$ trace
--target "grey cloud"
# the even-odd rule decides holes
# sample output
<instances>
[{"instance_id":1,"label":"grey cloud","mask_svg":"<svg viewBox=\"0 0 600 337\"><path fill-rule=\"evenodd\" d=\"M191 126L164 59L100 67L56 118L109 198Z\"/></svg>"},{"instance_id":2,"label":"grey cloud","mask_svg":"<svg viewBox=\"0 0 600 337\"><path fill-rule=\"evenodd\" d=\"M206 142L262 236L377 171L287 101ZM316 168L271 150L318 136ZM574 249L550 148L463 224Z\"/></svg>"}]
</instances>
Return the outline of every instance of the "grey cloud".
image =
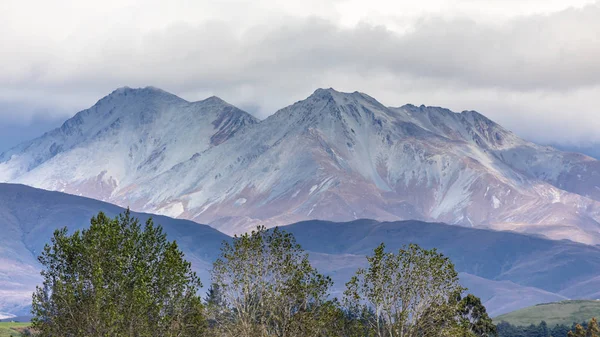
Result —
<instances>
[{"instance_id":1,"label":"grey cloud","mask_svg":"<svg viewBox=\"0 0 600 337\"><path fill-rule=\"evenodd\" d=\"M61 125L64 120L65 116L58 112L17 103L0 102L0 153L22 142L35 138L48 131Z\"/></svg>"},{"instance_id":2,"label":"grey cloud","mask_svg":"<svg viewBox=\"0 0 600 337\"><path fill-rule=\"evenodd\" d=\"M398 34L381 27L365 25L344 29L322 19L289 19L286 23L275 26L268 24L260 25L239 35L233 27L217 22L209 22L196 27L185 25L175 25L164 30L141 36L125 33L102 40L75 41L83 44L72 50L32 45L23 62L30 62L19 74L19 79L8 71L0 71L0 79L23 84L53 84L64 81L68 83L96 83L120 81L163 81L179 86L227 86L272 79L275 74L319 73L324 69L341 69L349 71L369 72L377 69L420 77L438 78L463 82L468 85L480 85L518 89L563 89L598 84L600 80L600 45L600 5L596 4L579 9L570 9L552 14L522 17L498 26L480 24L467 20L422 19L408 34Z\"/></svg>"},{"instance_id":3,"label":"grey cloud","mask_svg":"<svg viewBox=\"0 0 600 337\"><path fill-rule=\"evenodd\" d=\"M600 84L600 3L579 9L570 9L551 14L522 17L498 24L484 24L465 19L423 18L406 33L397 33L380 26L361 24L351 28L342 28L324 19L285 18L255 26L241 33L229 24L215 21L193 26L181 24L147 34L130 31L95 39L73 36L63 43L51 45L15 43L10 51L0 56L0 62L10 66L0 71L0 99L11 97L48 105L57 111L86 107L117 86L158 86L189 99L199 99L214 93L239 106L251 107L259 117L266 117L276 109L304 97L317 87L335 87L341 90L366 92L390 105L409 103L447 106L456 110L477 109L528 137L542 141L551 136L566 142L593 139L598 126L594 104ZM573 116L565 115L565 108L579 112L579 123L564 124ZM564 125L572 125L573 129L559 135L548 133ZM522 128L523 114L527 114L527 121L537 126L536 131Z\"/></svg>"}]
</instances>

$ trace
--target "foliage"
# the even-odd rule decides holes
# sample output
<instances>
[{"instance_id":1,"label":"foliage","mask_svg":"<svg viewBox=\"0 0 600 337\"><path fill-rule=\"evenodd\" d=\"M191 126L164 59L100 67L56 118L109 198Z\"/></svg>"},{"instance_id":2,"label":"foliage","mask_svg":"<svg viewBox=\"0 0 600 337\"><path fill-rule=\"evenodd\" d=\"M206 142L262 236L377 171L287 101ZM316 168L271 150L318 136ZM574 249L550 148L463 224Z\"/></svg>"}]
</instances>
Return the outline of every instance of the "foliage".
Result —
<instances>
[{"instance_id":1,"label":"foliage","mask_svg":"<svg viewBox=\"0 0 600 337\"><path fill-rule=\"evenodd\" d=\"M361 318L369 335L384 337L441 336L448 334L457 335L456 317L458 313L458 304L455 298L464 290L458 283L458 276L451 261L435 250L425 250L416 245L410 245L400 250L397 254L385 252L385 245L381 244L368 259L369 265L368 269L359 269L354 277L348 282L344 297L348 311Z\"/></svg>"},{"instance_id":2,"label":"foliage","mask_svg":"<svg viewBox=\"0 0 600 337\"><path fill-rule=\"evenodd\" d=\"M586 337L600 337L600 328L598 324L598 322L596 318L592 318L588 324L586 333Z\"/></svg>"},{"instance_id":3,"label":"foliage","mask_svg":"<svg viewBox=\"0 0 600 337\"><path fill-rule=\"evenodd\" d=\"M553 328L549 328L544 320L538 325L533 324L528 326L515 326L503 321L497 325L498 337L581 337L600 337L600 329L597 320L594 318L588 322L579 323L573 323L571 327L560 324L555 325Z\"/></svg>"},{"instance_id":4,"label":"foliage","mask_svg":"<svg viewBox=\"0 0 600 337\"><path fill-rule=\"evenodd\" d=\"M197 293L201 283L175 242L169 242L160 226L154 226L152 219L148 220L143 228L128 210L113 220L101 213L92 218L89 229L68 234L67 229L57 230L39 258L42 267L43 285L37 288L33 296L33 312L32 328L42 336L190 336L202 331L204 324L203 306Z\"/></svg>"},{"instance_id":5,"label":"foliage","mask_svg":"<svg viewBox=\"0 0 600 337\"><path fill-rule=\"evenodd\" d=\"M586 337L586 330L579 324L578 324L574 327L576 328L572 331L569 331L568 334L569 337Z\"/></svg>"},{"instance_id":6,"label":"foliage","mask_svg":"<svg viewBox=\"0 0 600 337\"><path fill-rule=\"evenodd\" d=\"M462 328L469 333L473 334L476 336L487 337L496 335L496 328L492 320L488 315L486 309L479 298L471 294L469 294L458 303L458 311L459 323Z\"/></svg>"},{"instance_id":7,"label":"foliage","mask_svg":"<svg viewBox=\"0 0 600 337\"><path fill-rule=\"evenodd\" d=\"M329 325L324 321L338 314L333 303L328 303L328 291L332 284L331 279L320 274L310 264L307 255L296 242L292 235L276 228L268 232L264 227L260 227L252 233L234 237L233 243L224 242L221 255L214 264L212 274L214 288L220 292L217 302L223 303L217 307L208 305L218 333L223 336L325 336Z\"/></svg>"},{"instance_id":8,"label":"foliage","mask_svg":"<svg viewBox=\"0 0 600 337\"><path fill-rule=\"evenodd\" d=\"M330 278L322 275L310 263L308 257L291 234L279 229L267 230L263 227L223 243L220 257L213 264L212 281L203 303L197 293L202 285L174 241L168 241L160 226L154 226L150 219L143 228L128 211L112 220L100 213L92 219L90 228L69 235L66 228L55 232L39 259L44 268L42 275L45 282L34 292L32 329L38 336L136 336L295 337L426 337L430 336L475 337L495 336L495 328L480 300L471 294L461 299L463 289L458 283L458 276L451 261L435 250L425 250L416 245L410 245L399 250L397 254L386 252L383 243L368 258L369 268L359 270L348 283L342 304L328 293L333 283Z\"/></svg>"}]
</instances>

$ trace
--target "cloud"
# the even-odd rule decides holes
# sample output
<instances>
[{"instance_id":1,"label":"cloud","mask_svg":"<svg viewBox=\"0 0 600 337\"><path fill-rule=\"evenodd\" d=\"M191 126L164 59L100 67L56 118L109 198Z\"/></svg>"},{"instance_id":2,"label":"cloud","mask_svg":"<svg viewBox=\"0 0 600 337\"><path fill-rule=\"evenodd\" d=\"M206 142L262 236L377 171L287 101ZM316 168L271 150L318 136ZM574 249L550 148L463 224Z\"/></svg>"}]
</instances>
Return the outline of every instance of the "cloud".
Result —
<instances>
[{"instance_id":1,"label":"cloud","mask_svg":"<svg viewBox=\"0 0 600 337\"><path fill-rule=\"evenodd\" d=\"M9 112L4 115L0 114L0 153L22 142L35 138L48 131L61 125L66 116L55 111L50 111L45 108L36 108L32 105L27 106L17 103L14 104L0 100L0 112ZM24 110L29 113L23 114Z\"/></svg>"},{"instance_id":2,"label":"cloud","mask_svg":"<svg viewBox=\"0 0 600 337\"><path fill-rule=\"evenodd\" d=\"M272 2L263 0L252 3L239 1L206 1L205 11L159 10L159 5L146 10L139 3L126 1L121 5L108 4L108 9L93 7L108 19L104 23L98 15L83 16L79 22L58 24L52 37L36 35L40 28L27 32L19 22L10 22L0 35L0 44L11 47L0 55L0 89L0 102L9 100L21 103L20 115L38 117L41 105L63 114L87 107L116 87L155 85L192 101L215 94L264 118L279 108L305 97L317 87L334 87L339 90L366 92L387 104L396 106L409 103L445 106L455 110L478 110L528 138L543 142L570 142L599 141L596 100L600 89L600 21L600 2L567 8L559 1L525 1L523 15L507 17L505 12L477 14L478 6L471 0L444 2L428 0L420 8L413 5L393 6L383 0L373 0L372 7L364 9L364 3L351 0L313 1L320 11L314 11L294 0L286 8L271 8ZM459 10L440 12L445 6L453 6ZM0 109L0 118L13 113ZM136 11L141 18L126 20ZM38 18L44 25L52 22L47 18ZM413 15L402 14L412 8Z\"/></svg>"}]
</instances>

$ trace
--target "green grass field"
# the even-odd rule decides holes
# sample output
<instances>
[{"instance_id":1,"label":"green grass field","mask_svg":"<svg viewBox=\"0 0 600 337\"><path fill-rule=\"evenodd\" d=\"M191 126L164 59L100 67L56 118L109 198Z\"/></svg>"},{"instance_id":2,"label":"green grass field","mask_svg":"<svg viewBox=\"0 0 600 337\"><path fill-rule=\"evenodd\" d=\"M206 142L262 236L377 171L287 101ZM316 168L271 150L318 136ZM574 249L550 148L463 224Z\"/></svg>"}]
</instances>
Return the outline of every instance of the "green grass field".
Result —
<instances>
[{"instance_id":1,"label":"green grass field","mask_svg":"<svg viewBox=\"0 0 600 337\"><path fill-rule=\"evenodd\" d=\"M9 337L11 336L18 337L22 335L19 333L20 329L26 328L31 324L27 323L16 323L4 322L0 322L0 337Z\"/></svg>"},{"instance_id":2,"label":"green grass field","mask_svg":"<svg viewBox=\"0 0 600 337\"><path fill-rule=\"evenodd\" d=\"M578 322L588 321L594 317L600 319L600 301L580 300L564 301L555 303L543 304L537 305L499 316L493 319L495 323L499 323L503 321L519 326L527 326L531 324L538 324L542 321L546 321L549 326L553 326L557 324L562 324L570 326L574 322Z\"/></svg>"}]
</instances>

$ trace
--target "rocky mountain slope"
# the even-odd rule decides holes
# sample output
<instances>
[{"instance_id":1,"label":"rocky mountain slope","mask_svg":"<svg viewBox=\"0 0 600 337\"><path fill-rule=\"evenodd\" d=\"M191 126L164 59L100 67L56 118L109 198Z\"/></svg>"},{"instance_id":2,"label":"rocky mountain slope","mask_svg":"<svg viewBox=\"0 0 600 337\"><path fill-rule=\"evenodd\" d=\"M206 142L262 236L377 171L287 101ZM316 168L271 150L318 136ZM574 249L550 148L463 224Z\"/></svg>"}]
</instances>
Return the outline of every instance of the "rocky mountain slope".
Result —
<instances>
[{"instance_id":1,"label":"rocky mountain slope","mask_svg":"<svg viewBox=\"0 0 600 337\"><path fill-rule=\"evenodd\" d=\"M0 181L21 183L37 187L96 198L140 211L153 212L208 224L228 234L244 231L258 224L274 226L310 219L345 221L362 218L385 220L413 219L539 234L555 239L567 239L587 243L600 243L600 162L584 155L563 152L525 141L477 112L456 113L442 108L408 105L397 108L386 107L364 93L341 93L331 89L319 89L306 99L285 108L261 121L215 97L191 103L155 88L135 89L124 88L117 90L66 122L62 127L0 155Z\"/></svg>"},{"instance_id":2,"label":"rocky mountain slope","mask_svg":"<svg viewBox=\"0 0 600 337\"><path fill-rule=\"evenodd\" d=\"M18 146L0 155L0 181L22 180L43 188L84 195L102 200L112 199L120 192L124 194L126 190L168 170L198 153L224 142L247 124L258 123L255 118L215 97L198 102L191 103L159 89L149 87L142 89L121 88L100 100L90 109L79 112L60 127L36 139Z\"/></svg>"}]
</instances>

